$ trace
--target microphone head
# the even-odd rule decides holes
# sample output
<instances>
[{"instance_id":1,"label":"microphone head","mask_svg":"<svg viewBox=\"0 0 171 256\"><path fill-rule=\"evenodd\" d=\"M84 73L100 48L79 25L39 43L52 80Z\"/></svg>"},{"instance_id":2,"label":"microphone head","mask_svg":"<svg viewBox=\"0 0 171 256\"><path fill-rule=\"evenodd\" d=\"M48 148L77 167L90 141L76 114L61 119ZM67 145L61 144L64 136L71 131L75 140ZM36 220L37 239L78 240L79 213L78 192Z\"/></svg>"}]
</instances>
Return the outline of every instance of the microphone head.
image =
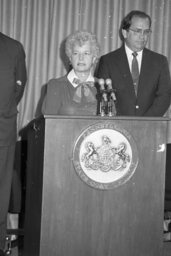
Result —
<instances>
[{"instance_id":1,"label":"microphone head","mask_svg":"<svg viewBox=\"0 0 171 256\"><path fill-rule=\"evenodd\" d=\"M109 90L112 89L112 81L109 77L107 80L106 78L106 85L107 85Z\"/></svg>"},{"instance_id":2,"label":"microphone head","mask_svg":"<svg viewBox=\"0 0 171 256\"><path fill-rule=\"evenodd\" d=\"M105 85L104 87L105 83L105 82L103 78L99 78L101 79L98 79L98 84L99 82L100 88L101 90L105 90Z\"/></svg>"},{"instance_id":3,"label":"microphone head","mask_svg":"<svg viewBox=\"0 0 171 256\"><path fill-rule=\"evenodd\" d=\"M112 81L109 77L107 80L106 78L106 84L111 97L114 101L116 101L116 97L114 91L112 87Z\"/></svg>"}]
</instances>

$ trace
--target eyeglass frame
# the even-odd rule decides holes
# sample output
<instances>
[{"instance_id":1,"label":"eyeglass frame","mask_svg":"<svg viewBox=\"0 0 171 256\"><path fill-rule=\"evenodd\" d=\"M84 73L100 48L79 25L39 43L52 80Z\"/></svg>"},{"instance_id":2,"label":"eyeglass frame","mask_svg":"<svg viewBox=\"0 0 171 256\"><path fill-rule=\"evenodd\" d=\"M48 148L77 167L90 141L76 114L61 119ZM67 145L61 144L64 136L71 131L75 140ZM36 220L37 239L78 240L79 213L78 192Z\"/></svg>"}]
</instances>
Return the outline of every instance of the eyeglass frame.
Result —
<instances>
[{"instance_id":1,"label":"eyeglass frame","mask_svg":"<svg viewBox=\"0 0 171 256\"><path fill-rule=\"evenodd\" d=\"M149 36L151 34L152 30L150 29L143 30L138 28L132 29L134 28L130 28L129 27L128 32L129 30L133 32L137 35Z\"/></svg>"}]
</instances>

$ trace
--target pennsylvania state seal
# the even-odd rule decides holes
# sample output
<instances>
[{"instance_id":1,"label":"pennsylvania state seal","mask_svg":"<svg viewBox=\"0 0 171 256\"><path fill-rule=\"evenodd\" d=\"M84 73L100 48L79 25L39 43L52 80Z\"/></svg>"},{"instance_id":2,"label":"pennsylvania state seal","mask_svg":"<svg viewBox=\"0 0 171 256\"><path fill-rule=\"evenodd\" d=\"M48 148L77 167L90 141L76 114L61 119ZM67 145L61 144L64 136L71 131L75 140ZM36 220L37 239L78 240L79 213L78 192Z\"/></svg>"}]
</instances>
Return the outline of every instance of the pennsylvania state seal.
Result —
<instances>
[{"instance_id":1,"label":"pennsylvania state seal","mask_svg":"<svg viewBox=\"0 0 171 256\"><path fill-rule=\"evenodd\" d=\"M134 173L138 164L138 154L136 145L132 137L126 130L112 122L104 122L95 124L85 129L76 141L73 152L73 161L75 169L80 178L85 182L92 187L100 189L110 189L122 184L128 181Z\"/></svg>"}]
</instances>

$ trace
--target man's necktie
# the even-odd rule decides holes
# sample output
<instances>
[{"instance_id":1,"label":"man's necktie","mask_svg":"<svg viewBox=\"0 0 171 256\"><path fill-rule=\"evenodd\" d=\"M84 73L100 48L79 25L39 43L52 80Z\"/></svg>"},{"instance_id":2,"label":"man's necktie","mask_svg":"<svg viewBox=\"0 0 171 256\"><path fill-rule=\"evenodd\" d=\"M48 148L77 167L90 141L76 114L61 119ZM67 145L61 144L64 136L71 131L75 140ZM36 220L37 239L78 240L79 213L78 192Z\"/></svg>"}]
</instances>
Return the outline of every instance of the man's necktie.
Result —
<instances>
[{"instance_id":1,"label":"man's necktie","mask_svg":"<svg viewBox=\"0 0 171 256\"><path fill-rule=\"evenodd\" d=\"M74 94L73 100L78 103L82 102L80 101L90 102L94 102L96 100L94 95L92 91L92 89L94 86L94 82L80 82L80 80L76 78L74 78L73 82L78 85Z\"/></svg>"},{"instance_id":2,"label":"man's necktie","mask_svg":"<svg viewBox=\"0 0 171 256\"><path fill-rule=\"evenodd\" d=\"M138 54L136 53L138 52L133 52L132 55L133 55L132 66L132 75L133 83L136 95L137 95L138 86L139 78L139 71L137 58L136 58Z\"/></svg>"}]
</instances>

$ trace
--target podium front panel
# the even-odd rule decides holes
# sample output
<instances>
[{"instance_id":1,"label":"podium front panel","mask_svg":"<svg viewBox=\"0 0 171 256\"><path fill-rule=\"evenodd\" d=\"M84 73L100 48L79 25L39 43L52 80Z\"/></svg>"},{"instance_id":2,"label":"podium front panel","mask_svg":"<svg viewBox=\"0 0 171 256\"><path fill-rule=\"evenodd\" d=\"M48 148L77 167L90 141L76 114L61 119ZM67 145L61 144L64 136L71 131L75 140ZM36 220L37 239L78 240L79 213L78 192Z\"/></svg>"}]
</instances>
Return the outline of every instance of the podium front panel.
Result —
<instances>
[{"instance_id":1,"label":"podium front panel","mask_svg":"<svg viewBox=\"0 0 171 256\"><path fill-rule=\"evenodd\" d=\"M167 122L165 120L125 119L114 119L110 121L128 132L136 145L138 162L134 172L130 178L124 183L109 189L100 189L89 185L79 176L75 169L73 162L73 150L81 134L92 125L108 123L109 120L81 118L45 118L45 135L43 173L42 206L40 244L40 256L52 255L61 256L88 256L123 256L128 255L135 256L139 255L146 256L162 255L163 235L164 188L165 178L166 136L166 126Z\"/></svg>"}]
</instances>

